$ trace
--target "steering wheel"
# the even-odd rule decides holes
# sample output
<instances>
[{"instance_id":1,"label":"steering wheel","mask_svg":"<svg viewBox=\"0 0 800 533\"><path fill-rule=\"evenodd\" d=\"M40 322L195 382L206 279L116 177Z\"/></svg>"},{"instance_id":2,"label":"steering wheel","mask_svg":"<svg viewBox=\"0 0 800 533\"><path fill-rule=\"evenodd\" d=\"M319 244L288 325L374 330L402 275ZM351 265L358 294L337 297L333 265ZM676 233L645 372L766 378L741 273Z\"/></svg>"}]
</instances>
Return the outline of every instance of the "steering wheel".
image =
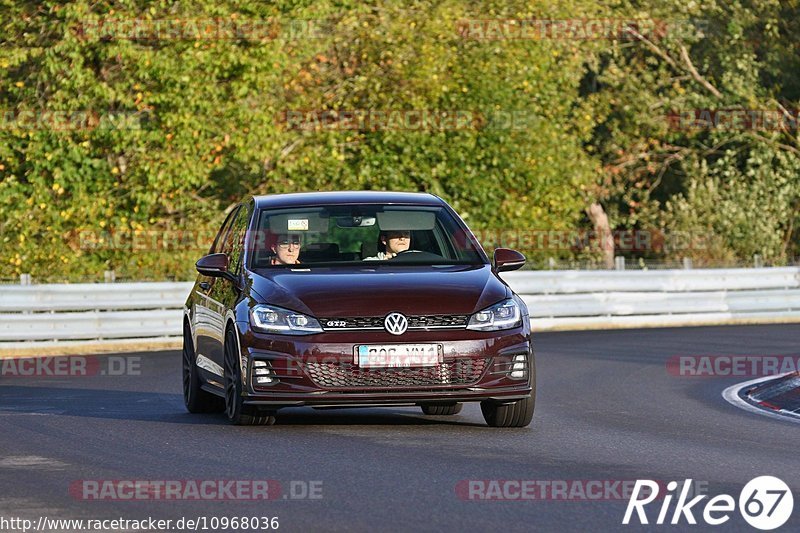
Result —
<instances>
[{"instance_id":1,"label":"steering wheel","mask_svg":"<svg viewBox=\"0 0 800 533\"><path fill-rule=\"evenodd\" d=\"M410 261L426 261L441 260L442 256L433 253L417 250L410 249L399 252L389 260Z\"/></svg>"}]
</instances>

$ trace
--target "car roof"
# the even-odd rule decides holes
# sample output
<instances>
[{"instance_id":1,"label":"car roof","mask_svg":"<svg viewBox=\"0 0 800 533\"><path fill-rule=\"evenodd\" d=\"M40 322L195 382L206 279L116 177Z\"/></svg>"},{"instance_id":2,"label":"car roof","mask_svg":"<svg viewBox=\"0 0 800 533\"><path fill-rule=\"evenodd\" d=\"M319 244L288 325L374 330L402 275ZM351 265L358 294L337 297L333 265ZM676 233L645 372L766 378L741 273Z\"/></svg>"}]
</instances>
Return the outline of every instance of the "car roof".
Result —
<instances>
[{"instance_id":1,"label":"car roof","mask_svg":"<svg viewBox=\"0 0 800 533\"><path fill-rule=\"evenodd\" d=\"M311 205L354 204L400 204L413 205L440 206L444 203L439 197L426 193L397 192L381 191L338 191L334 192L315 192L280 194L253 196L257 208L297 207Z\"/></svg>"}]
</instances>

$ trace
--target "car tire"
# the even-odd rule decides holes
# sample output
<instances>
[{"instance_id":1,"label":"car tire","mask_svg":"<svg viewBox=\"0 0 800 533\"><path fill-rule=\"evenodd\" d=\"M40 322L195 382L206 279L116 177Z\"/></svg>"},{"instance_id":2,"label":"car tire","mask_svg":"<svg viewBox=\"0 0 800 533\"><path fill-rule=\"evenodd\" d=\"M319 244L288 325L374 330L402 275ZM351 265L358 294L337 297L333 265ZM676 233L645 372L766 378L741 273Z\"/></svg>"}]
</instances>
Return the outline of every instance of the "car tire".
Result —
<instances>
[{"instance_id":1,"label":"car tire","mask_svg":"<svg viewBox=\"0 0 800 533\"><path fill-rule=\"evenodd\" d=\"M236 425L271 425L275 423L276 419L273 412L259 410L255 407L244 405L242 394L243 389L241 372L239 368L239 350L234 331L228 328L225 339L224 352L225 412L230 422Z\"/></svg>"},{"instance_id":2,"label":"car tire","mask_svg":"<svg viewBox=\"0 0 800 533\"><path fill-rule=\"evenodd\" d=\"M183 396L186 409L191 413L216 413L223 412L225 408L224 400L220 397L204 390L201 387L201 380L198 369L196 365L196 356L191 333L188 327L184 325L183 338L182 362Z\"/></svg>"},{"instance_id":3,"label":"car tire","mask_svg":"<svg viewBox=\"0 0 800 533\"><path fill-rule=\"evenodd\" d=\"M422 412L426 415L443 416L454 415L460 413L463 407L462 403L453 403L455 404L443 405L439 404L425 405L421 405Z\"/></svg>"},{"instance_id":4,"label":"car tire","mask_svg":"<svg viewBox=\"0 0 800 533\"><path fill-rule=\"evenodd\" d=\"M481 410L487 424L491 427L525 427L530 424L534 413L535 405L535 401L533 395L524 399L509 403L501 403L494 401L485 401L481 402Z\"/></svg>"}]
</instances>

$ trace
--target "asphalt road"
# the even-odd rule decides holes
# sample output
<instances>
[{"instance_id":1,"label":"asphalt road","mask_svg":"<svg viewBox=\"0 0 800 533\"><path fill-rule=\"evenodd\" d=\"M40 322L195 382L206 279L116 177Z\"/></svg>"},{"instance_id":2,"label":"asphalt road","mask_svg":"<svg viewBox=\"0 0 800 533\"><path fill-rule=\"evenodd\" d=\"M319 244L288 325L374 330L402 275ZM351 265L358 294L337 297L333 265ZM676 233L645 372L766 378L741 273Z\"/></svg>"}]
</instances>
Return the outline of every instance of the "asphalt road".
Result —
<instances>
[{"instance_id":1,"label":"asphalt road","mask_svg":"<svg viewBox=\"0 0 800 533\"><path fill-rule=\"evenodd\" d=\"M536 335L538 397L533 426L523 429L493 429L485 426L477 404L467 404L459 416L427 418L416 408L386 408L322 411L303 408L282 411L273 427L233 427L220 415L189 415L184 409L180 392L180 353L119 354L113 362L141 363L140 369L121 376L0 378L0 517L114 519L258 516L279 517L280 531L560 531L637 530L620 524L628 500L610 498L598 501L571 500L466 501L456 489L465 480L564 480L574 487L574 480L695 480L712 495L728 493L736 499L747 481L761 475L777 475L793 489L796 508L785 530L800 527L800 461L797 450L800 425L742 411L724 401L721 390L745 378L696 378L672 376L666 369L667 358L677 355L797 355L800 325L759 326L548 333ZM84 501L81 480L254 480L280 481L281 492L272 501ZM753 531L736 511L727 523L716 529ZM318 499L299 499L307 486L316 487ZM655 502L647 515L654 521L660 504ZM109 370L107 357L91 367ZM679 528L696 530L683 521Z\"/></svg>"}]
</instances>

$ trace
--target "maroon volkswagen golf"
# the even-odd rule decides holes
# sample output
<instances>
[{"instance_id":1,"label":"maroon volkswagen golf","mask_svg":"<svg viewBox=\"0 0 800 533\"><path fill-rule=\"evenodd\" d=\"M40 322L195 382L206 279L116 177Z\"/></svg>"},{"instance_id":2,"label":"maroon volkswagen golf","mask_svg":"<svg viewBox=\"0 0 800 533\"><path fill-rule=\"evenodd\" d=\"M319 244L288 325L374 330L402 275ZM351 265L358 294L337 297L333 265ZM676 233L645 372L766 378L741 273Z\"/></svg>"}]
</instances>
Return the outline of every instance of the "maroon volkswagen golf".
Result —
<instances>
[{"instance_id":1,"label":"maroon volkswagen golf","mask_svg":"<svg viewBox=\"0 0 800 533\"><path fill-rule=\"evenodd\" d=\"M429 194L381 192L321 192L250 197L228 214L208 254L197 262L198 278L184 307L183 389L186 407L192 413L224 411L234 424L273 424L278 409L295 406L329 407L418 406L428 415L452 415L460 412L463 402L479 402L487 425L499 427L525 427L532 421L535 395L535 369L527 307L497 274L522 267L526 257L515 251L498 247L492 261L455 211L443 199Z\"/></svg>"}]
</instances>

